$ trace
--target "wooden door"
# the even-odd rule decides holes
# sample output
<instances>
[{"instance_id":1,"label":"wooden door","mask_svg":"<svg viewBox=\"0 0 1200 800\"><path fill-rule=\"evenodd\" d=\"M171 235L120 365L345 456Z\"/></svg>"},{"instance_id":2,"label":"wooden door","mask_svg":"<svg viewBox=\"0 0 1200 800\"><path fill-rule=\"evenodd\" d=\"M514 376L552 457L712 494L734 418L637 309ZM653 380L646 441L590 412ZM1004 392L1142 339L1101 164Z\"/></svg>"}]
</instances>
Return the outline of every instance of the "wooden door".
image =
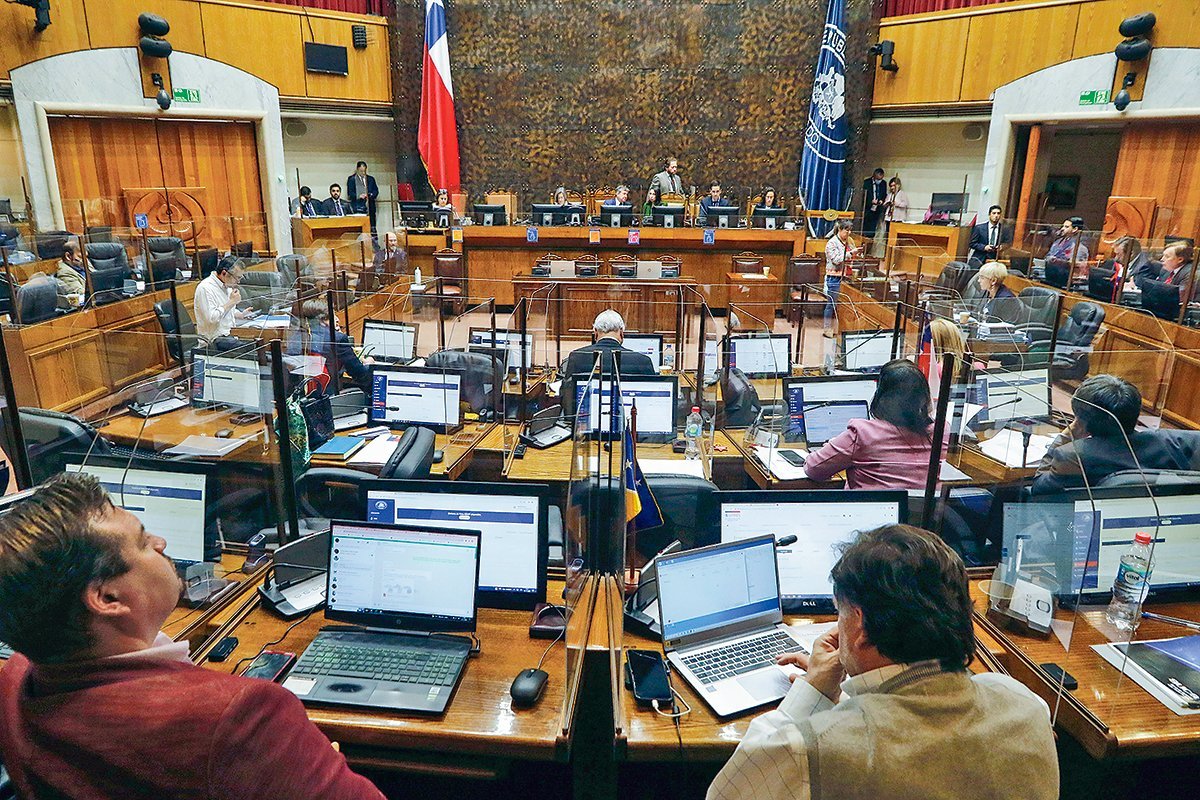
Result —
<instances>
[{"instance_id":1,"label":"wooden door","mask_svg":"<svg viewBox=\"0 0 1200 800\"><path fill-rule=\"evenodd\" d=\"M613 309L622 315L628 328L642 330L642 288L606 282L602 284L561 284L563 333L574 336L590 336L595 317L604 310Z\"/></svg>"}]
</instances>

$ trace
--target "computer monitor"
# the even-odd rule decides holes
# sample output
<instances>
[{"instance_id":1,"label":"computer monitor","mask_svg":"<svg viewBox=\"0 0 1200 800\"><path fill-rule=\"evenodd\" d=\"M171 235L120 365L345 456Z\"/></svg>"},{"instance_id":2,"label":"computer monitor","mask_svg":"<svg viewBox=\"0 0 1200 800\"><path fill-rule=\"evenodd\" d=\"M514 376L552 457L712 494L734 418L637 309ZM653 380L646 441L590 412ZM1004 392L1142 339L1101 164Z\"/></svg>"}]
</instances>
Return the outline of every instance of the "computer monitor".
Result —
<instances>
[{"instance_id":1,"label":"computer monitor","mask_svg":"<svg viewBox=\"0 0 1200 800\"><path fill-rule=\"evenodd\" d=\"M740 333L729 336L729 365L740 370L749 378L783 377L791 374L791 337L787 334Z\"/></svg>"},{"instance_id":2,"label":"computer monitor","mask_svg":"<svg viewBox=\"0 0 1200 800\"><path fill-rule=\"evenodd\" d=\"M977 423L1004 424L1014 419L1048 419L1051 413L1050 372L1048 367L1021 369L995 369L983 370L976 373L976 402L984 407L975 418Z\"/></svg>"},{"instance_id":3,"label":"computer monitor","mask_svg":"<svg viewBox=\"0 0 1200 800\"><path fill-rule=\"evenodd\" d=\"M865 372L878 372L881 367L892 359L892 351L893 333L890 329L846 332L841 334L839 342L839 360L846 370Z\"/></svg>"},{"instance_id":4,"label":"computer monitor","mask_svg":"<svg viewBox=\"0 0 1200 800\"><path fill-rule=\"evenodd\" d=\"M655 334L625 333L623 340L623 347L630 350L643 354L649 357L653 363L656 370L661 369L663 360L663 335Z\"/></svg>"},{"instance_id":5,"label":"computer monitor","mask_svg":"<svg viewBox=\"0 0 1200 800\"><path fill-rule=\"evenodd\" d=\"M376 480L362 484L362 495L367 521L398 525L427 525L442 528L478 530L482 536L478 589L480 606L531 610L546 597L546 565L548 549L549 489L545 485L432 481Z\"/></svg>"},{"instance_id":6,"label":"computer monitor","mask_svg":"<svg viewBox=\"0 0 1200 800\"><path fill-rule=\"evenodd\" d=\"M257 350L251 349L247 352L220 351L197 348L192 351L191 374L191 395L194 405L225 405L242 411L267 414L273 412L273 394L270 374L267 368L259 363Z\"/></svg>"},{"instance_id":7,"label":"computer monitor","mask_svg":"<svg viewBox=\"0 0 1200 800\"><path fill-rule=\"evenodd\" d=\"M807 438L805 405L840 401L855 401L869 405L874 396L878 383L878 378L874 376L862 376L842 375L836 376L789 377L783 381L783 395L787 406L788 420L784 433L784 442L811 442ZM816 416L827 418L834 414L838 409L832 409ZM822 432L818 423L817 433ZM828 439L821 439L821 444Z\"/></svg>"},{"instance_id":8,"label":"computer monitor","mask_svg":"<svg viewBox=\"0 0 1200 800\"><path fill-rule=\"evenodd\" d=\"M424 226L430 224L433 218L433 202L421 201L399 201L398 204L402 220L408 225Z\"/></svg>"},{"instance_id":9,"label":"computer monitor","mask_svg":"<svg viewBox=\"0 0 1200 800\"><path fill-rule=\"evenodd\" d=\"M454 222L454 211L442 208L434 211L434 226L438 228L449 228L453 226Z\"/></svg>"},{"instance_id":10,"label":"computer monitor","mask_svg":"<svg viewBox=\"0 0 1200 800\"><path fill-rule=\"evenodd\" d=\"M472 205L472 210L475 218L475 222L483 226L503 226L508 224L506 208L503 204L481 204L477 203Z\"/></svg>"},{"instance_id":11,"label":"computer monitor","mask_svg":"<svg viewBox=\"0 0 1200 800\"><path fill-rule=\"evenodd\" d=\"M628 204L622 205L602 205L598 208L600 212L599 217L602 225L613 227L633 226L635 217L633 211L633 206Z\"/></svg>"},{"instance_id":12,"label":"computer monitor","mask_svg":"<svg viewBox=\"0 0 1200 800\"><path fill-rule=\"evenodd\" d=\"M362 340L364 355L391 362L408 362L415 358L415 346L419 327L415 324L382 320L365 319Z\"/></svg>"},{"instance_id":13,"label":"computer monitor","mask_svg":"<svg viewBox=\"0 0 1200 800\"><path fill-rule=\"evenodd\" d=\"M532 366L534 346L534 334L525 334L523 347L520 331L502 328L496 328L494 341L491 328L471 327L468 341L470 349L493 348L504 351L502 360L505 370L521 367L527 369Z\"/></svg>"},{"instance_id":14,"label":"computer monitor","mask_svg":"<svg viewBox=\"0 0 1200 800\"><path fill-rule=\"evenodd\" d=\"M476 624L476 589L479 570L481 537L479 532L331 520L326 619L380 628L420 631L473 631Z\"/></svg>"},{"instance_id":15,"label":"computer monitor","mask_svg":"<svg viewBox=\"0 0 1200 800\"><path fill-rule=\"evenodd\" d=\"M428 427L443 433L450 432L460 427L460 396L462 375L454 370L375 364L370 367L372 388L370 412L371 422L395 428L414 426Z\"/></svg>"},{"instance_id":16,"label":"computer monitor","mask_svg":"<svg viewBox=\"0 0 1200 800\"><path fill-rule=\"evenodd\" d=\"M969 194L961 193L932 193L930 207L930 211L951 214L955 214L963 212L967 207L969 200Z\"/></svg>"},{"instance_id":17,"label":"computer monitor","mask_svg":"<svg viewBox=\"0 0 1200 800\"><path fill-rule=\"evenodd\" d=\"M97 478L108 493L113 504L135 515L149 533L162 537L167 543L166 554L178 564L221 561L221 550L214 527L211 537L207 537L208 467L198 464L147 459L89 455L67 462L64 471L84 473Z\"/></svg>"},{"instance_id":18,"label":"computer monitor","mask_svg":"<svg viewBox=\"0 0 1200 800\"><path fill-rule=\"evenodd\" d=\"M557 226L566 225L583 225L586 221L586 208L582 205L532 204L532 218L535 225Z\"/></svg>"},{"instance_id":19,"label":"computer monitor","mask_svg":"<svg viewBox=\"0 0 1200 800\"><path fill-rule=\"evenodd\" d=\"M722 228L737 227L739 216L739 208L735 206L714 206L709 206L705 219L705 224L709 227L717 227Z\"/></svg>"},{"instance_id":20,"label":"computer monitor","mask_svg":"<svg viewBox=\"0 0 1200 800\"><path fill-rule=\"evenodd\" d=\"M809 448L816 448L822 446L836 436L847 430L849 423L857 419L865 420L870 418L868 402L861 400L831 400L827 401L804 401L801 418L804 431L803 436Z\"/></svg>"},{"instance_id":21,"label":"computer monitor","mask_svg":"<svg viewBox=\"0 0 1200 800\"><path fill-rule=\"evenodd\" d=\"M1158 318L1174 321L1178 318L1181 300L1181 287L1163 281L1153 280L1143 280L1140 285L1142 292L1141 307Z\"/></svg>"},{"instance_id":22,"label":"computer monitor","mask_svg":"<svg viewBox=\"0 0 1200 800\"><path fill-rule=\"evenodd\" d=\"M662 227L675 228L682 227L685 208L681 205L656 205L652 207L652 220L653 224Z\"/></svg>"},{"instance_id":23,"label":"computer monitor","mask_svg":"<svg viewBox=\"0 0 1200 800\"><path fill-rule=\"evenodd\" d=\"M746 491L719 491L714 495L722 542L739 541L770 533L777 539L791 535L798 536L796 543L777 549L781 595L786 612L835 613L830 572L840 556L840 546L853 540L857 533L887 524L903 523L907 520L908 494L905 490L869 491L833 490L777 491L750 490Z\"/></svg>"},{"instance_id":24,"label":"computer monitor","mask_svg":"<svg viewBox=\"0 0 1200 800\"><path fill-rule=\"evenodd\" d=\"M673 441L678 425L678 376L626 376L619 379L622 406L627 420L631 409L636 402L637 411L636 426L637 441L658 442ZM575 387L578 422L591 435L612 436L618 432L617 421L610 412L616 382L606 377L593 383L586 404L583 396L588 390L588 374L576 375Z\"/></svg>"},{"instance_id":25,"label":"computer monitor","mask_svg":"<svg viewBox=\"0 0 1200 800\"><path fill-rule=\"evenodd\" d=\"M786 215L787 209L780 207L768 207L756 206L753 211L752 218L752 226L757 228L774 229L782 227L782 222Z\"/></svg>"}]
</instances>

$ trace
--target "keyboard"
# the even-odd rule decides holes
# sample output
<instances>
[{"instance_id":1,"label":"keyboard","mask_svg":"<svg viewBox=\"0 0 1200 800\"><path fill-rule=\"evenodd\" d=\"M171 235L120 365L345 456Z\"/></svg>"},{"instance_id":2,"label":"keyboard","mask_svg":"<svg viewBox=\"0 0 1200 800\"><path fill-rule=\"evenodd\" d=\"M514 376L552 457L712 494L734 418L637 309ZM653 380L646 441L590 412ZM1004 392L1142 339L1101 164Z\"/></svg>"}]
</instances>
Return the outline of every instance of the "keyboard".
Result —
<instances>
[{"instance_id":1,"label":"keyboard","mask_svg":"<svg viewBox=\"0 0 1200 800\"><path fill-rule=\"evenodd\" d=\"M135 449L124 446L116 445L110 445L108 455L127 459L131 458L170 461L176 460L174 456L164 454L151 449Z\"/></svg>"},{"instance_id":2,"label":"keyboard","mask_svg":"<svg viewBox=\"0 0 1200 800\"><path fill-rule=\"evenodd\" d=\"M395 646L377 647L318 642L313 643L300 659L292 672L297 674L368 678L391 682L431 685L451 685L455 682L461 661L458 655Z\"/></svg>"},{"instance_id":3,"label":"keyboard","mask_svg":"<svg viewBox=\"0 0 1200 800\"><path fill-rule=\"evenodd\" d=\"M714 649L680 656L682 661L702 683L708 684L775 664L777 657L785 653L800 652L808 655L808 650L783 631L773 631L762 636Z\"/></svg>"}]
</instances>

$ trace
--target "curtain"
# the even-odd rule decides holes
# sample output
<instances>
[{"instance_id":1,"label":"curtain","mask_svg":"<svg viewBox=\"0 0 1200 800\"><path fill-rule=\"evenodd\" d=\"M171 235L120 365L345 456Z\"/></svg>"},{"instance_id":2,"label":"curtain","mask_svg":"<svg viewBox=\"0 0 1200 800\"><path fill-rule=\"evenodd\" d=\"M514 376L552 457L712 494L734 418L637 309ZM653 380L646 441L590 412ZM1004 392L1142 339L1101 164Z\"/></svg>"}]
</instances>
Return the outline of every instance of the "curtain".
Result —
<instances>
[{"instance_id":1,"label":"curtain","mask_svg":"<svg viewBox=\"0 0 1200 800\"><path fill-rule=\"evenodd\" d=\"M883 16L895 16L981 6L1005 2L1005 0L885 0Z\"/></svg>"},{"instance_id":2,"label":"curtain","mask_svg":"<svg viewBox=\"0 0 1200 800\"><path fill-rule=\"evenodd\" d=\"M319 9L361 14L371 14L391 17L393 6L393 0L268 0L268 2Z\"/></svg>"}]
</instances>

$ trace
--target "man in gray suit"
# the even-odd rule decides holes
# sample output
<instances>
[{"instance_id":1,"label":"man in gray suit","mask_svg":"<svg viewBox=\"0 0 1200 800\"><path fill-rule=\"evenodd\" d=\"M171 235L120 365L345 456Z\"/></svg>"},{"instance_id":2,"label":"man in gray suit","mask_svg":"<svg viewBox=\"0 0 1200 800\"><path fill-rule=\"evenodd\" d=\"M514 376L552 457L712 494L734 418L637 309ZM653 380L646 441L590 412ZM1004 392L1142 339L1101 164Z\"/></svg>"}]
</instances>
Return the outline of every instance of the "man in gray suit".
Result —
<instances>
[{"instance_id":1,"label":"man in gray suit","mask_svg":"<svg viewBox=\"0 0 1200 800\"><path fill-rule=\"evenodd\" d=\"M683 194L683 186L682 181L678 174L677 158L668 158L664 170L653 177L650 183L650 189L654 194L654 203L661 203L663 193L670 193Z\"/></svg>"},{"instance_id":2,"label":"man in gray suit","mask_svg":"<svg viewBox=\"0 0 1200 800\"><path fill-rule=\"evenodd\" d=\"M1138 388L1114 375L1102 374L1090 377L1081 384L1071 400L1075 421L1055 439L1039 466L1032 488L1034 494L1050 494L1066 489L1095 485L1116 471L1139 469L1200 470L1200 432L1171 430L1136 430L1142 399Z\"/></svg>"}]
</instances>

